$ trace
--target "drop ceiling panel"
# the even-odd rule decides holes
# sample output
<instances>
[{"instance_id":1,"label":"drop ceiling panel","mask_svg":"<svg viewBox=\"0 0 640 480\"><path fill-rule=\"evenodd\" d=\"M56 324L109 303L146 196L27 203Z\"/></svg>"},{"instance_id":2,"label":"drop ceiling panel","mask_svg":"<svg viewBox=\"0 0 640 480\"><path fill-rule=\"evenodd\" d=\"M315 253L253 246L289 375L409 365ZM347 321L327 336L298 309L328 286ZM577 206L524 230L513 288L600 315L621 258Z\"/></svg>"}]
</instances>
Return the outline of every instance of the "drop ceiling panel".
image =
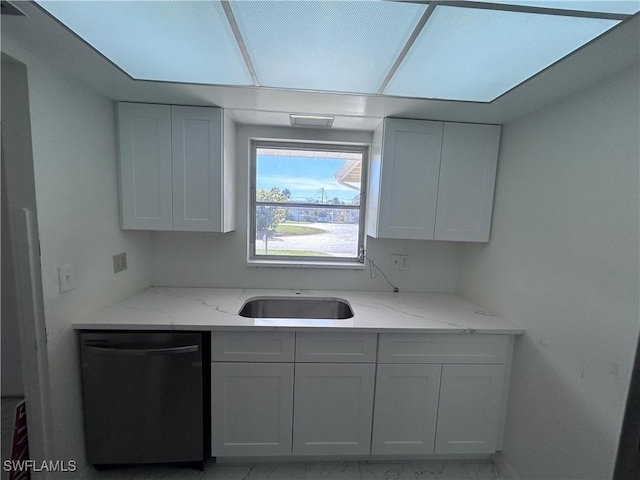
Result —
<instances>
[{"instance_id":1,"label":"drop ceiling panel","mask_svg":"<svg viewBox=\"0 0 640 480\"><path fill-rule=\"evenodd\" d=\"M38 0L38 4L134 79L146 80L233 85L253 85L251 78L220 2L144 1L52 1Z\"/></svg>"},{"instance_id":2,"label":"drop ceiling panel","mask_svg":"<svg viewBox=\"0 0 640 480\"><path fill-rule=\"evenodd\" d=\"M361 1L237 1L230 4L261 85L272 87L358 93L375 93L403 48L427 6L423 4Z\"/></svg>"},{"instance_id":3,"label":"drop ceiling panel","mask_svg":"<svg viewBox=\"0 0 640 480\"><path fill-rule=\"evenodd\" d=\"M438 6L431 16L384 92L389 95L484 102L489 102L618 24L618 20L608 20L465 8Z\"/></svg>"},{"instance_id":4,"label":"drop ceiling panel","mask_svg":"<svg viewBox=\"0 0 640 480\"><path fill-rule=\"evenodd\" d=\"M497 10L490 10L487 2L479 8L438 5L411 47L407 42L427 7L426 3L379 1L230 1L228 5L238 23L229 22L220 1L109 1L97 0L69 1L37 0L39 5L133 79L209 85L252 86L252 81L237 40L246 46L261 86L278 88L270 96L285 95L288 104L294 91L344 92L362 96L344 95L339 103L353 103L360 110L364 95L375 95L406 45L408 53L382 93L389 96L479 102L489 102L535 75L617 24L618 20ZM640 1L494 0L494 9L500 4L596 11L625 15L640 10ZM324 104L308 113L332 112ZM36 8L25 2L25 9ZM260 108L274 109L261 103ZM264 96L265 90L254 96Z\"/></svg>"},{"instance_id":5,"label":"drop ceiling panel","mask_svg":"<svg viewBox=\"0 0 640 480\"><path fill-rule=\"evenodd\" d=\"M615 0L469 0L472 1L487 1L491 3L523 6L580 11L622 14L634 14L640 11L640 1L636 0L623 0L619 1Z\"/></svg>"}]
</instances>

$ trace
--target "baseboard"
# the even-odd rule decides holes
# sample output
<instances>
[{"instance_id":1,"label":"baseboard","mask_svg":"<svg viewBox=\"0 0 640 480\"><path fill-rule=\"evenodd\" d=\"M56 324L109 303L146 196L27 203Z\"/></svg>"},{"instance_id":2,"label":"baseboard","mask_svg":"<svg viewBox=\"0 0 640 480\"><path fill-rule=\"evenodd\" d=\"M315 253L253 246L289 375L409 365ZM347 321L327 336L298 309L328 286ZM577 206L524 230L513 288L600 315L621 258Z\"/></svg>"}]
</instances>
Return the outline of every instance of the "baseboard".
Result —
<instances>
[{"instance_id":1,"label":"baseboard","mask_svg":"<svg viewBox=\"0 0 640 480\"><path fill-rule=\"evenodd\" d=\"M491 456L491 458L503 477L507 480L520 480L520 477L513 467L507 462L502 452L497 452Z\"/></svg>"},{"instance_id":2,"label":"baseboard","mask_svg":"<svg viewBox=\"0 0 640 480\"><path fill-rule=\"evenodd\" d=\"M307 462L344 461L357 461L373 463L386 463L427 460L447 460L474 461L491 460L491 456L484 454L427 454L423 455L323 455L319 456L305 455L274 456L264 457L216 457L216 462L222 464L255 463L268 463Z\"/></svg>"}]
</instances>

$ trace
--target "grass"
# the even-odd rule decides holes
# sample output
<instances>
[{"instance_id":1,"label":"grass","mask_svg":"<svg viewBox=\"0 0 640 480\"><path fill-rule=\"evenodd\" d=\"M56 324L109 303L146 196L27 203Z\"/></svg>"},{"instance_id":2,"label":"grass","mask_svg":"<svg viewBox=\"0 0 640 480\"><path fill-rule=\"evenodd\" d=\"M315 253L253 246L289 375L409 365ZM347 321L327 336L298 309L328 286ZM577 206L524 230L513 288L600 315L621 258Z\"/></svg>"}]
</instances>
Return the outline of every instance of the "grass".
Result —
<instances>
[{"instance_id":1,"label":"grass","mask_svg":"<svg viewBox=\"0 0 640 480\"><path fill-rule=\"evenodd\" d=\"M312 251L290 250L269 250L267 255L294 256L315 256L330 257L331 255L322 252ZM256 255L264 255L263 252L256 251Z\"/></svg>"},{"instance_id":2,"label":"grass","mask_svg":"<svg viewBox=\"0 0 640 480\"><path fill-rule=\"evenodd\" d=\"M287 224L281 224L276 227L276 232L283 236L292 236L313 235L323 233L325 233L325 230L313 227L304 226Z\"/></svg>"}]
</instances>

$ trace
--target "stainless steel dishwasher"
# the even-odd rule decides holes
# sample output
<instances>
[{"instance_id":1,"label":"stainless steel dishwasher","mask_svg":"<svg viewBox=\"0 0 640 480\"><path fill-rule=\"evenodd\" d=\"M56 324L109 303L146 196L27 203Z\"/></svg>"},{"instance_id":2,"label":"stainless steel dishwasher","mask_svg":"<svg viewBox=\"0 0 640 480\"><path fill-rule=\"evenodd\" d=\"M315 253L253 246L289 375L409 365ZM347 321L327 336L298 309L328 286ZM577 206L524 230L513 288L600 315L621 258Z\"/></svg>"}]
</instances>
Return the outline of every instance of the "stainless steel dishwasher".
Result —
<instances>
[{"instance_id":1,"label":"stainless steel dishwasher","mask_svg":"<svg viewBox=\"0 0 640 480\"><path fill-rule=\"evenodd\" d=\"M203 337L200 333L98 332L82 332L80 336L87 453L89 462L98 467L145 463L180 463L202 468L206 441L204 437L206 417L203 407Z\"/></svg>"}]
</instances>

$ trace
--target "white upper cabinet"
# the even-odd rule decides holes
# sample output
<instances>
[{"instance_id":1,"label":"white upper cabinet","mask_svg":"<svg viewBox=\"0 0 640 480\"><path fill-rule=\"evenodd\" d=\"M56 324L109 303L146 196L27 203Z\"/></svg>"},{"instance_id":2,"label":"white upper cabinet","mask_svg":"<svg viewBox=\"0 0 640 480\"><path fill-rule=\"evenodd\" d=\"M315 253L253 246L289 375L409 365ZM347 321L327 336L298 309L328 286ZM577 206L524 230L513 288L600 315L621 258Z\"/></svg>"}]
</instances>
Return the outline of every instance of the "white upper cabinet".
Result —
<instances>
[{"instance_id":1,"label":"white upper cabinet","mask_svg":"<svg viewBox=\"0 0 640 480\"><path fill-rule=\"evenodd\" d=\"M234 187L235 169L235 125L219 108L205 107L192 107L118 103L122 229L226 232L235 229L235 191Z\"/></svg>"},{"instance_id":2,"label":"white upper cabinet","mask_svg":"<svg viewBox=\"0 0 640 480\"><path fill-rule=\"evenodd\" d=\"M121 103L118 106L118 119L121 202L121 223L123 229L172 230L172 183L171 160L171 111L170 106Z\"/></svg>"},{"instance_id":3,"label":"white upper cabinet","mask_svg":"<svg viewBox=\"0 0 640 480\"><path fill-rule=\"evenodd\" d=\"M374 135L374 140L370 189L371 194L367 233L371 236L381 238L416 239L433 239L436 209L443 127L443 123L417 120L410 120L387 118Z\"/></svg>"},{"instance_id":4,"label":"white upper cabinet","mask_svg":"<svg viewBox=\"0 0 640 480\"><path fill-rule=\"evenodd\" d=\"M497 125L485 125L450 123L445 123L442 147L442 157L440 169L440 180L438 190L438 200L434 240L489 242L490 227L501 127Z\"/></svg>"},{"instance_id":5,"label":"white upper cabinet","mask_svg":"<svg viewBox=\"0 0 640 480\"><path fill-rule=\"evenodd\" d=\"M389 238L487 242L489 235L500 132L500 126L440 122L386 118L374 134L373 138L367 219L367 235L378 238Z\"/></svg>"},{"instance_id":6,"label":"white upper cabinet","mask_svg":"<svg viewBox=\"0 0 640 480\"><path fill-rule=\"evenodd\" d=\"M222 128L222 111L217 109L171 106L172 122L172 156L173 178L173 229L183 231L216 231L216 226L221 225L221 197L219 193L222 187L222 168L214 168L222 163L222 147L220 139Z\"/></svg>"}]
</instances>

